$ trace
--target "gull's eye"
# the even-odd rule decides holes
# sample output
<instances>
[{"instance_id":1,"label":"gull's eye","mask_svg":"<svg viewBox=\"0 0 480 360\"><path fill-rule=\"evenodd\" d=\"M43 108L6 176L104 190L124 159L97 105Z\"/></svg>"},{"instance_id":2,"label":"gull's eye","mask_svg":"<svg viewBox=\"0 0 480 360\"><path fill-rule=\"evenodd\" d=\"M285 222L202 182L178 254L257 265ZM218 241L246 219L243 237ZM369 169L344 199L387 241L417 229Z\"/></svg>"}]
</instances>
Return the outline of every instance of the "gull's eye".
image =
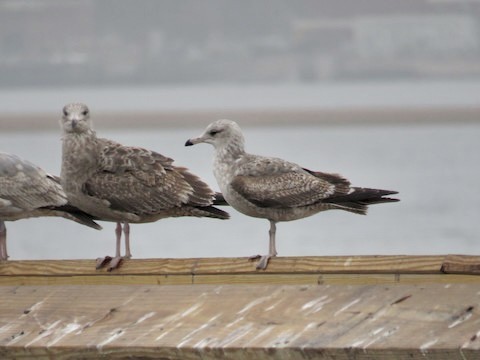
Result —
<instances>
[{"instance_id":1,"label":"gull's eye","mask_svg":"<svg viewBox=\"0 0 480 360\"><path fill-rule=\"evenodd\" d=\"M67 112L66 108L63 108L63 114L64 116L68 116L68 112Z\"/></svg>"},{"instance_id":2,"label":"gull's eye","mask_svg":"<svg viewBox=\"0 0 480 360\"><path fill-rule=\"evenodd\" d=\"M88 110L84 110L84 112L83 110L81 114L84 116L86 116L88 114Z\"/></svg>"},{"instance_id":3,"label":"gull's eye","mask_svg":"<svg viewBox=\"0 0 480 360\"><path fill-rule=\"evenodd\" d=\"M218 130L214 129L210 131L209 134L209 135L214 136L222 131L220 130Z\"/></svg>"}]
</instances>

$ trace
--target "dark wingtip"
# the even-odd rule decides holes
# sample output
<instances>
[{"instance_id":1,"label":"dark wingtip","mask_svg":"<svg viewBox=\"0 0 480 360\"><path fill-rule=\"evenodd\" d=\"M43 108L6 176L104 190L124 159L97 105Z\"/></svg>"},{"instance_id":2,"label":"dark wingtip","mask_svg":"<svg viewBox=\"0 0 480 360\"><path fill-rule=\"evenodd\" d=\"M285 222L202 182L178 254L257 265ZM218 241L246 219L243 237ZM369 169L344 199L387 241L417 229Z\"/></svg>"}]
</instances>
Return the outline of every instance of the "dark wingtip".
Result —
<instances>
[{"instance_id":1,"label":"dark wingtip","mask_svg":"<svg viewBox=\"0 0 480 360\"><path fill-rule=\"evenodd\" d=\"M194 145L190 139L188 139L185 144L185 146L190 146Z\"/></svg>"},{"instance_id":2,"label":"dark wingtip","mask_svg":"<svg viewBox=\"0 0 480 360\"><path fill-rule=\"evenodd\" d=\"M213 205L220 206L229 206L228 202L225 199L222 193L218 192L216 192L214 196Z\"/></svg>"},{"instance_id":3,"label":"dark wingtip","mask_svg":"<svg viewBox=\"0 0 480 360\"><path fill-rule=\"evenodd\" d=\"M72 213L71 215L73 219L71 219L81 224L97 230L103 230L102 226L95 222L89 214L81 213L83 214L78 213L74 214Z\"/></svg>"},{"instance_id":4,"label":"dark wingtip","mask_svg":"<svg viewBox=\"0 0 480 360\"><path fill-rule=\"evenodd\" d=\"M385 196L398 194L398 192L396 191L377 189L355 187L351 189L355 190L354 191L344 195L333 197L328 201L337 204L342 204L349 203L352 208L352 204L355 204L365 206L382 203L397 202L401 200L395 198L387 197Z\"/></svg>"},{"instance_id":5,"label":"dark wingtip","mask_svg":"<svg viewBox=\"0 0 480 360\"><path fill-rule=\"evenodd\" d=\"M92 223L94 223L89 226L97 230L102 230L103 228L103 227L94 221L92 219Z\"/></svg>"},{"instance_id":6,"label":"dark wingtip","mask_svg":"<svg viewBox=\"0 0 480 360\"><path fill-rule=\"evenodd\" d=\"M94 220L99 220L98 218L84 212L79 209L68 203L65 205L54 207L49 207L50 211L51 210L61 211L60 216L95 229L98 230L102 230L102 226L95 222Z\"/></svg>"},{"instance_id":7,"label":"dark wingtip","mask_svg":"<svg viewBox=\"0 0 480 360\"><path fill-rule=\"evenodd\" d=\"M230 219L230 217L229 213L217 208L212 206L208 206L208 207L201 208L214 216L210 216L212 217L224 220L226 220Z\"/></svg>"},{"instance_id":8,"label":"dark wingtip","mask_svg":"<svg viewBox=\"0 0 480 360\"><path fill-rule=\"evenodd\" d=\"M387 196L391 195L395 195L399 193L396 191L386 190L374 189L370 189L366 188L368 189L362 189L367 197L363 199L360 199L360 202L366 204L366 205L370 205L382 203L399 202L400 200L401 199L389 197Z\"/></svg>"}]
</instances>

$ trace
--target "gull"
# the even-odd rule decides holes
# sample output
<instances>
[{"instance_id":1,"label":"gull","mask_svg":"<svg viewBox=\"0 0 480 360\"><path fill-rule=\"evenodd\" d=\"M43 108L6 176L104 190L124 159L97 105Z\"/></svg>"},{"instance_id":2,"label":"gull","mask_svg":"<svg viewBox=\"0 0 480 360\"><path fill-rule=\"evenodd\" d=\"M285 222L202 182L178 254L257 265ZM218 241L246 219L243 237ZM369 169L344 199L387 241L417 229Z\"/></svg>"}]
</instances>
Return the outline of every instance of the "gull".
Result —
<instances>
[{"instance_id":1,"label":"gull","mask_svg":"<svg viewBox=\"0 0 480 360\"><path fill-rule=\"evenodd\" d=\"M270 223L269 238L269 255L251 257L251 259L260 258L256 269L266 269L270 258L277 255L275 240L276 226L278 222L295 220L307 217L322 211L333 209L339 209L358 214L366 214L367 206L372 204L398 201L398 199L389 198L385 196L398 193L394 191L355 187L351 187L348 180L339 175L309 170L291 162L278 158L255 155L247 153L244 148L244 137L238 124L233 121L223 119L215 121L209 125L200 137L189 139L184 145L189 146L201 143L206 143L214 146L214 153L213 172L222 193L228 204L243 214L253 217L268 219Z\"/></svg>"},{"instance_id":2,"label":"gull","mask_svg":"<svg viewBox=\"0 0 480 360\"><path fill-rule=\"evenodd\" d=\"M93 217L68 203L67 197L60 184L58 177L49 174L39 167L30 162L12 154L0 152L0 260L7 260L8 256L6 243L7 237L7 232L5 221L13 221L26 218L46 216L57 216L69 219L96 229L102 228L93 221Z\"/></svg>"},{"instance_id":3,"label":"gull","mask_svg":"<svg viewBox=\"0 0 480 360\"><path fill-rule=\"evenodd\" d=\"M116 222L116 249L114 258L108 257L97 259L97 269L110 262L108 270L115 269L121 263L120 247L122 231L122 223L125 245L125 258L131 258L130 243L130 223L144 223L153 222L163 218L184 216L207 217L221 219L229 219L229 214L213 206L216 195L200 178L190 172L186 168L173 165L173 160L158 153L139 147L126 146L108 139L99 138L93 129L88 106L80 103L71 103L64 107L61 122L63 133L61 182L71 203L101 220Z\"/></svg>"}]
</instances>

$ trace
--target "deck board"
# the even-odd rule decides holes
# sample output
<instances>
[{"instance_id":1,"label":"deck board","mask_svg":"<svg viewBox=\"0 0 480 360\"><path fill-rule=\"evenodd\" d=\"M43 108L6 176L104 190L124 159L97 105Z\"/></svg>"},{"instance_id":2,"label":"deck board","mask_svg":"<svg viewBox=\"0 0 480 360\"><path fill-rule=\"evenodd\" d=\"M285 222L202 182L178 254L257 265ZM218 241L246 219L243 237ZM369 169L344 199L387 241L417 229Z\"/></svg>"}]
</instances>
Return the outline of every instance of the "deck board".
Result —
<instances>
[{"instance_id":1,"label":"deck board","mask_svg":"<svg viewBox=\"0 0 480 360\"><path fill-rule=\"evenodd\" d=\"M53 356L93 358L102 355L114 357L163 357L177 359L201 358L264 359L268 355L292 359L316 358L355 359L433 358L448 359L478 359L480 319L480 287L466 284L430 284L426 285L199 285L141 285L137 286L115 285L97 286L93 285L41 286L0 286L0 356L6 358L35 356L41 358Z\"/></svg>"},{"instance_id":2,"label":"deck board","mask_svg":"<svg viewBox=\"0 0 480 360\"><path fill-rule=\"evenodd\" d=\"M264 273L324 273L341 271L345 273L381 273L394 271L408 273L432 273L439 272L446 257L445 255L422 256L393 255L389 256L328 256L290 257L278 257L271 260L267 269ZM122 266L114 272L118 274L141 275L146 273L160 275L173 273L180 274L210 274L233 273L248 273L255 272L255 263L250 261L246 258L184 258L180 259L169 258L165 259L136 259L124 260ZM0 263L0 275L54 275L58 274L69 275L88 274L97 275L94 260L23 260ZM480 257L476 258L480 261Z\"/></svg>"},{"instance_id":3,"label":"deck board","mask_svg":"<svg viewBox=\"0 0 480 360\"><path fill-rule=\"evenodd\" d=\"M246 258L201 258L179 259L139 259L125 260L119 269L109 272L105 269L95 270L95 260L32 260L0 262L0 285L64 285L139 284L152 285L223 284L339 284L378 284L436 282L458 282L473 283L480 282L479 272L476 268L480 262L480 257L452 255L417 256L396 255L392 256L284 257L273 258L266 271L255 270L255 265Z\"/></svg>"},{"instance_id":4,"label":"deck board","mask_svg":"<svg viewBox=\"0 0 480 360\"><path fill-rule=\"evenodd\" d=\"M0 263L0 358L4 359L141 358L196 359L403 359L480 359L480 277L477 270L480 257L456 255L436 255L432 256L366 256L274 258L267 271L259 271L245 258L167 259L138 259L125 261L120 268L111 272L96 269L94 260L65 260L11 261Z\"/></svg>"}]
</instances>

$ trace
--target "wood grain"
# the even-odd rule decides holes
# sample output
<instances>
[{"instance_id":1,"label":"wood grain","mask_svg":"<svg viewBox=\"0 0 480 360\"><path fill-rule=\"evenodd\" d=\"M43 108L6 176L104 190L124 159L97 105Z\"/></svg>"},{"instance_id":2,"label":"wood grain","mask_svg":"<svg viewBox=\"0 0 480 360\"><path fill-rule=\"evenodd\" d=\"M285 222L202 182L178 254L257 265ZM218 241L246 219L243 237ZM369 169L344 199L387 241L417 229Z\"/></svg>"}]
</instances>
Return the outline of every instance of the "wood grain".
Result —
<instances>
[{"instance_id":1,"label":"wood grain","mask_svg":"<svg viewBox=\"0 0 480 360\"><path fill-rule=\"evenodd\" d=\"M480 359L480 280L475 267L480 257L453 255L431 256L353 256L331 257L282 257L273 259L267 271L257 271L254 264L243 258L171 259L138 259L126 261L116 271L96 270L94 260L7 261L0 264L0 359L32 358L45 359L99 358L244 359L287 358L292 359Z\"/></svg>"},{"instance_id":2,"label":"wood grain","mask_svg":"<svg viewBox=\"0 0 480 360\"><path fill-rule=\"evenodd\" d=\"M0 355L2 359L25 358L50 359L99 358L236 359L374 359L478 359L480 348L478 332L480 321L480 284L362 285L225 285L148 285L132 286L128 285L0 286Z\"/></svg>"},{"instance_id":3,"label":"wood grain","mask_svg":"<svg viewBox=\"0 0 480 360\"><path fill-rule=\"evenodd\" d=\"M480 257L453 255L436 255L434 256L352 256L330 257L281 257L273 259L266 272L255 270L255 264L244 258L203 258L181 259L137 259L124 261L120 268L108 273L105 269L95 270L95 262L91 260L62 260L10 261L0 263L0 285L102 285L106 284L129 285L137 284L150 285L225 284L388 284L433 282L444 283L473 283L480 282L480 278L474 264L480 263Z\"/></svg>"},{"instance_id":4,"label":"wood grain","mask_svg":"<svg viewBox=\"0 0 480 360\"><path fill-rule=\"evenodd\" d=\"M346 256L312 257L279 257L272 259L266 271L257 271L254 263L245 258L197 258L175 259L136 259L124 260L120 268L113 271L110 275L142 275L147 274L154 275L177 274L219 274L270 273L274 274L289 273L394 273L439 273L446 255L422 256L393 255L395 256ZM96 275L107 272L105 269L97 271L93 260L25 260L23 261L10 261L0 263L0 276L9 275L26 275L30 276L39 275Z\"/></svg>"},{"instance_id":5,"label":"wood grain","mask_svg":"<svg viewBox=\"0 0 480 360\"><path fill-rule=\"evenodd\" d=\"M456 255L448 255L444 261L442 267L442 271L446 273L469 274L480 274L480 257L476 256Z\"/></svg>"}]
</instances>

